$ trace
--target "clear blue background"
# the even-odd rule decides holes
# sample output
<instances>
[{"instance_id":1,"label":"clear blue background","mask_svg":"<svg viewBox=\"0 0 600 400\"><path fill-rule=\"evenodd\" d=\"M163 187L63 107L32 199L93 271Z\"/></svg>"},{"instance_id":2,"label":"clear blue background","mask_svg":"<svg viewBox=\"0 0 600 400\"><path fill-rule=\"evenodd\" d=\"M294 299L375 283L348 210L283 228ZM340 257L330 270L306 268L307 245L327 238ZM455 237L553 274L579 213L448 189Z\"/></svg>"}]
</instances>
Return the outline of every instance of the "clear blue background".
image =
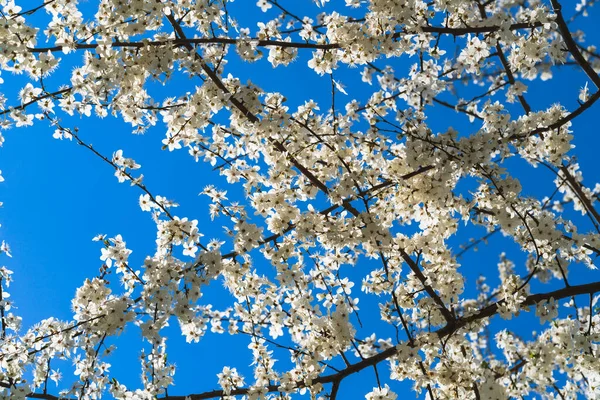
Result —
<instances>
[{"instance_id":1,"label":"clear blue background","mask_svg":"<svg viewBox=\"0 0 600 400\"><path fill-rule=\"evenodd\" d=\"M101 244L90 240L97 234L105 233L110 237L120 233L133 253L129 263L135 268L141 266L145 257L154 253L156 230L149 214L141 211L138 204L140 190L127 184L119 184L110 167L86 149L71 142L52 139L53 129L45 122L37 122L33 128L5 131L6 142L0 150L0 168L6 180L0 186L0 201L5 202L0 214L0 238L7 240L12 249L13 259L2 258L2 262L14 271L14 282L10 289L17 313L23 317L24 328L51 316L66 320L71 318L71 299L85 278L96 276L102 263L99 259ZM197 219L205 240L224 236L221 227L226 220L209 220L207 199L197 195L208 183L229 191L230 199L241 198L241 189L231 187L207 164L194 162L185 149L173 152L160 150L165 129L161 123L142 136L131 134L131 127L112 117L103 118L64 118L64 126L80 128L80 138L108 157L119 148L142 165L145 184L153 194L165 196L180 204L173 215ZM216 374L226 365L236 367L252 382L248 337L208 334L197 344L186 344L175 321L167 331L170 360L176 363L175 387L169 390L170 395L196 393L217 388ZM254 65L241 64L231 48L231 62L225 69L245 82L248 78L267 91L281 91L294 107L311 98L318 101L325 112L330 106L330 76L319 77L305 66L311 51L299 50L300 56L291 66L272 69L265 58ZM548 82L523 82L529 86L526 97L534 110L542 110L559 101L570 110L576 109L579 90L586 82L585 75L574 67L555 68L555 78ZM524 273L524 256L513 242L496 233L479 252L470 251L461 260L461 270L467 277L467 293L473 294L477 275L489 276L492 288L496 285L498 254L504 250L516 263L518 272ZM573 125L575 150L587 185L593 187L597 179L597 106L575 120ZM108 358L113 376L133 389L141 384L138 356L142 345L140 331L130 325L121 338L108 342L118 345L117 353ZM534 169L521 161L511 160L507 164L514 175L520 178L526 194L540 197L551 194L554 189L550 172L542 168ZM428 121L435 132L444 132L450 125L462 132L476 132L479 123L470 124L464 116L436 105ZM366 99L371 88L360 81L360 70L340 67L334 78L345 84L349 95L337 94L338 109L353 98ZM339 399L362 398L375 384L373 369L368 369L342 383ZM238 1L229 5L229 11L255 34L255 23L266 18L251 1ZM193 90L201 81L177 75L166 87L150 84L156 100ZM51 90L68 81L71 66L81 62L84 53L62 55L64 66L45 83ZM363 299L360 306L364 327L359 334L369 334L378 323L377 299ZM578 20L572 27L585 30L589 43L599 43L598 10L592 8L590 17ZM5 72L0 90L9 98L8 105L17 105L16 92L26 83L25 76L12 76ZM515 322L496 321L496 328L511 327L527 337L539 326L531 313ZM219 281L213 281L202 301L224 307L230 303ZM360 279L369 273L370 261L362 260L353 270L345 269L341 273L355 278L355 294L360 290ZM570 280L571 285L599 279L598 273L587 271L583 265L575 265ZM296 14L313 16L320 11L308 1L285 3ZM381 67L391 62L401 78L416 58L376 62ZM485 234L480 228L467 227L452 242L458 244ZM63 388L75 379L69 366L58 364L64 376ZM403 399L412 383L392 383ZM284 352L276 354L280 371L289 365ZM534 291L560 287L562 282L554 281L552 285L534 284ZM257 261L260 273L271 273L267 262ZM451 37L443 37L442 42L450 52L454 45ZM383 362L379 367L380 376L386 377L389 368ZM97 4L89 0L82 9L89 11ZM25 0L19 4L28 9L34 2ZM333 2L325 10L334 9L344 2ZM31 21L45 21L43 14L34 16ZM466 192L474 186L467 182L462 189ZM515 115L520 112L518 105L512 105ZM584 224L586 219L571 213ZM442 99L454 100L448 93ZM563 1L567 9L571 8L570 2ZM275 16L272 8L267 16ZM495 97L502 101L504 94Z\"/></svg>"}]
</instances>

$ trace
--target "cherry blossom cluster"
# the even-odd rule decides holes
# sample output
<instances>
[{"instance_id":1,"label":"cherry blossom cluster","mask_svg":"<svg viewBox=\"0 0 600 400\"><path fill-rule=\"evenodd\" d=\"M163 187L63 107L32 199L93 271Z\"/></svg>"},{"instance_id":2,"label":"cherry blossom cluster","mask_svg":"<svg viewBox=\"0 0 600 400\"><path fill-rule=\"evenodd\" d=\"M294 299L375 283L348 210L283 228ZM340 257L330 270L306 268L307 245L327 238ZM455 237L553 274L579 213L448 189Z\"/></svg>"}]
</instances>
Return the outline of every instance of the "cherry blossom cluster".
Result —
<instances>
[{"instance_id":1,"label":"cherry blossom cluster","mask_svg":"<svg viewBox=\"0 0 600 400\"><path fill-rule=\"evenodd\" d=\"M350 376L371 368L376 372L362 395L369 400L399 399L398 382L410 382L417 396L429 399L600 398L600 324L597 258L600 253L600 186L578 161L576 118L592 109L600 96L600 53L577 28L593 26L594 1L534 0L526 2L463 0L317 0L306 6L283 0L64 0L30 1L0 0L0 85L9 77L23 83L13 97L0 96L0 144L14 133L8 129L42 125L66 146L76 143L139 193L139 209L151 218L156 230L154 254L144 254L142 265L130 265L132 251L121 235L98 235L100 273L84 281L73 296L71 320L47 319L24 329L8 294L12 271L0 266L0 398L156 399L282 399L303 398L336 400ZM184 215L175 200L156 194L135 171L140 168L127 147L106 155L88 142L88 133L73 126L82 118L104 118L110 115L126 122L134 134L159 133L147 137L161 150L204 163L226 182L222 186L204 175L188 182L210 204L196 215ZM244 336L252 357L235 365L222 365L211 390L177 394L177 366L169 358L166 329L173 324L190 345L209 335ZM141 383L129 388L111 370L106 356L118 350L118 334L131 329L140 330ZM323 81L326 95L300 99L291 82L265 82L271 71L301 64L307 76ZM537 104L532 94L540 84L548 93L556 89L554 75L568 68L587 82L551 106ZM510 162L543 172L550 189L524 187L523 173ZM466 256L494 238L517 250L487 254L477 262ZM508 328L507 319L536 325L536 332L526 337ZM75 378L53 366L60 360L71 361ZM250 71L262 71L247 79L235 74L240 63ZM10 266L11 248L3 239L0 256ZM201 222L208 220L224 227L218 234ZM215 287L221 289L219 307L209 295ZM444 115L453 114L452 127Z\"/></svg>"}]
</instances>

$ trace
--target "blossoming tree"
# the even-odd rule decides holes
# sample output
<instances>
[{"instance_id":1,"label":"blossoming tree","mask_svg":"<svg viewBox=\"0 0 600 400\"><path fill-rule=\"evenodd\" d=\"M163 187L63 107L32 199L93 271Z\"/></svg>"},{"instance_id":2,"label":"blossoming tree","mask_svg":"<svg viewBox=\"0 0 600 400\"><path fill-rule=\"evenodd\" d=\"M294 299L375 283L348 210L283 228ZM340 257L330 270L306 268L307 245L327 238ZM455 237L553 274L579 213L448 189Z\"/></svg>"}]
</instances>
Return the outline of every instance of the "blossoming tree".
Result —
<instances>
[{"instance_id":1,"label":"blossoming tree","mask_svg":"<svg viewBox=\"0 0 600 400\"><path fill-rule=\"evenodd\" d=\"M156 250L139 266L128 262L131 251L122 236L97 236L102 267L99 276L90 276L74 294L72 320L45 319L32 327L22 327L8 296L11 270L0 267L0 394L3 398L234 399L336 398L353 374L374 370L367 399L397 399L397 381L410 381L417 396L429 399L600 398L600 320L596 306L600 277L592 271L600 248L600 212L596 209L600 188L585 180L575 157L572 123L600 98L600 52L572 27L594 11L592 0L576 4L562 0L315 0L314 4L281 0L21 0L0 0L0 63L5 79L26 79L17 96L1 96L2 129L42 125L66 146L76 143L91 156L111 166L117 179L139 193L139 206L156 224ZM138 132L161 130L163 150L208 163L245 195L229 200L226 187L212 186L210 178L197 179L198 190L210 200L210 217L227 226L219 239L205 240L207 232L192 215L178 215L176 203L147 186L127 148L102 155L75 125L94 116L116 115ZM253 358L222 366L211 391L175 394L176 368L167 359L167 324L178 325L187 342L196 343L207 335L244 336ZM228 63L259 65L263 71L298 64L327 85L329 97L293 99L283 81L276 91L262 90L260 82L244 82L229 71ZM140 387L126 387L105 360L121 331L139 328L142 371ZM567 67L588 81L563 103L540 109L527 95L530 83L553 91L554 76ZM506 165L516 158L544 171L553 190L545 195L522 189L518 171ZM527 257L500 251L473 266L463 264L463 255L483 246L492 235L505 237ZM54 394L47 381L60 379L55 360L69 360L75 365L73 379L64 376ZM229 305L216 308L202 295L209 286L221 287ZM506 325L510 319L536 327L537 334L524 337ZM435 119L450 112L461 129L437 129ZM172 82L184 74L192 85L183 89ZM586 284L568 280L585 273ZM9 237L0 250L9 257ZM163 86L158 92L148 88L157 82Z\"/></svg>"}]
</instances>

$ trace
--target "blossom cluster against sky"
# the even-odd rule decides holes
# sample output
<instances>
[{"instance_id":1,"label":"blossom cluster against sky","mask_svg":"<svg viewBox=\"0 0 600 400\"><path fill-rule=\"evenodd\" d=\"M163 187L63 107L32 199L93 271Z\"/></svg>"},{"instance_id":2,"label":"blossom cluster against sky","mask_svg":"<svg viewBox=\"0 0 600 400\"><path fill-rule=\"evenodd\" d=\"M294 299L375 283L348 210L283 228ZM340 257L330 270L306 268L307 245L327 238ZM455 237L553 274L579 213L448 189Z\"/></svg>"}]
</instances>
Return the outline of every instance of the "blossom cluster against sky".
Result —
<instances>
[{"instance_id":1,"label":"blossom cluster against sky","mask_svg":"<svg viewBox=\"0 0 600 400\"><path fill-rule=\"evenodd\" d=\"M148 214L140 211L138 188L119 184L110 166L75 142L53 139L53 129L42 121L31 128L7 131L0 155L0 168L6 181L0 185L0 197L4 204L0 212L0 236L10 242L13 257L2 261L15 271L11 295L26 327L51 316L63 319L71 318L71 300L77 287L88 277L96 275L102 263L99 243L91 240L98 234L121 235L131 250L130 265L142 265L146 254L152 254L155 246L155 226ZM80 135L99 152L109 157L118 149L125 149L126 154L141 164L146 186L154 192L177 202L176 213L197 218L203 234L208 238L224 236L219 220L211 221L208 211L208 198L197 195L209 184L228 191L228 198L244 200L240 189L227 184L224 178L213 172L213 166L161 148L164 135L161 124L142 135L131 135L131 127L110 116L102 119L93 116L88 118L75 118L67 122L79 129ZM207 335L197 344L186 344L176 323L168 331L169 355L177 366L175 387L178 393L198 392L216 387L216 375L224 364L243 366L250 357L245 341L239 336ZM312 98L323 107L330 106L331 84L329 75L319 76L306 69L309 52L288 66L272 69L266 60L250 65L233 60L225 70L244 81L250 79L263 89L282 91L293 106ZM561 99L566 106L576 107L577 94L585 84L585 77L578 71L564 66L553 83L551 92L541 81L529 85L528 98L539 110ZM112 371L126 383L137 384L139 379L140 332L129 328L115 344L119 347L111 359ZM584 171L597 171L598 124L592 111L574 120L573 128L580 164ZM511 241L498 234L489 238L489 245L464 254L465 265L494 266L497 260L489 261L488 256L504 251L517 261L526 259ZM369 85L360 78L362 69L342 67L334 72L338 92L337 99L343 103L347 92L348 98L360 98ZM537 185L539 175L548 172L515 162L512 166L520 178L526 193L539 196L552 189ZM369 369L343 385L339 398L358 398L371 389L374 372ZM151 89L157 96L170 97L192 90L199 83L185 76L175 76L167 87L155 84ZM432 118L431 127L442 131L451 126L469 131L470 123L463 115L439 108L439 118ZM240 21L257 21L264 17L255 2L242 0L232 4L231 12L236 13ZM4 74L0 91L12 100L24 84L23 77ZM586 32L591 43L593 36L600 39L600 28L595 22L600 15L594 7L591 16L582 20L580 28ZM212 282L205 295L216 307L227 302L222 297L224 292L217 281ZM67 63L51 79L57 83L67 82L70 71ZM585 283L593 272L579 270L570 277L573 283ZM314 5L307 1L294 6L298 14L313 14ZM465 271L468 290L474 290L475 279L482 271ZM363 259L348 276L361 276L371 261ZM377 324L378 315L375 311L363 324ZM467 231L475 238L481 237L485 231L474 229ZM514 328L526 334L534 328L525 325ZM396 384L396 391L409 390L410 384ZM336 7L336 2L329 2L324 10ZM71 373L69 366L63 366L64 375ZM467 242L469 237L459 237L456 242ZM584 176L593 183L598 176ZM405 60L395 61L400 67Z\"/></svg>"}]
</instances>

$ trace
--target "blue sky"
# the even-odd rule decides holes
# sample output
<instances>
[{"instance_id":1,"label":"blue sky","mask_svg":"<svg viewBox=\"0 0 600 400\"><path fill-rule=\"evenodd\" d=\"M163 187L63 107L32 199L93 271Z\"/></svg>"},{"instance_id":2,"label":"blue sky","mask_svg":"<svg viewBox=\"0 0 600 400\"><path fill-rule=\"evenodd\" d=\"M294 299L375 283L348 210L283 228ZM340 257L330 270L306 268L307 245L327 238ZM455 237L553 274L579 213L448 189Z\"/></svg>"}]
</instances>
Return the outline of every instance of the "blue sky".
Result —
<instances>
[{"instance_id":1,"label":"blue sky","mask_svg":"<svg viewBox=\"0 0 600 400\"><path fill-rule=\"evenodd\" d=\"M141 211L138 204L140 189L117 182L110 167L84 148L72 142L52 139L53 129L43 121L30 128L9 131L4 134L6 140L0 151L0 168L6 180L0 186L0 200L5 204L0 211L0 239L5 239L11 245L13 257L1 261L15 272L10 293L25 327L52 316L67 320L71 318L71 299L85 278L96 276L102 263L99 259L101 244L90 239L102 232L111 237L120 233L133 253L129 265L141 266L145 257L154 253L156 230L149 214ZM196 163L185 151L171 152L160 150L164 132L161 124L142 135L133 135L129 126L112 117L103 119L74 117L63 121L67 127L79 127L80 137L107 157L120 148L141 165L145 184L152 193L164 196L180 204L173 214L198 220L200 229L206 239L223 236L221 227L225 220L210 221L207 198L197 195L208 184L227 190L231 198L241 198L241 189L229 186L207 163ZM169 394L184 394L217 388L216 375L224 365L235 366L250 379L251 352L246 349L248 338L208 334L198 344L188 345L178 333L177 323L167 329L170 359L177 363L176 384ZM245 80L250 79L266 91L283 91L292 107L311 99L318 101L324 111L330 104L330 82L328 76L321 77L306 69L309 52L301 50L299 59L289 66L272 70L265 59L253 65L242 65L234 57L225 70ZM535 110L543 109L560 100L569 109L576 108L578 91L586 82L584 74L569 67L562 67L551 82L529 82L528 99ZM473 291L475 280L479 274L495 276L499 253L504 251L516 261L518 271L523 272L524 256L511 241L496 233L485 249L467 253L461 260L463 273L468 277L467 290ZM587 185L592 187L598 178L596 162L599 142L595 116L597 106L574 121L573 127L577 154ZM136 388L140 383L138 355L142 347L140 332L131 325L115 343L119 349L110 359L114 376L122 382ZM553 190L550 173L542 168L535 169L521 162L511 161L507 163L510 171L520 178L526 193L535 196L549 195ZM348 97L338 93L340 107L352 98L365 99L370 88L360 81L360 70L342 67L335 72L335 79L347 85ZM429 121L434 130L442 132L451 127L473 133L479 125L471 125L465 117L437 106ZM353 379L343 381L339 398L362 398L374 384L374 370L366 370ZM200 81L177 75L165 88L155 84L150 88L158 100L193 89ZM229 10L239 16L241 24L255 29L254 21L264 19L252 1L236 1ZM3 73L4 84L0 85L0 91L9 98L9 105L17 102L15 94L26 82L24 76L13 76ZM82 54L62 56L66 64L45 83L53 88L67 82L70 66L80 62ZM375 299L364 299L363 311L365 332L378 324ZM220 307L228 305L221 283L216 281L207 288L206 299ZM593 20L599 17L597 9L592 8L592 15L577 27L586 30L589 43L600 37L600 30ZM576 265L570 278L572 285L598 279L598 274ZM368 273L370 261L362 260L353 270L344 270L343 274L359 279ZM287 2L298 15L314 15L315 8L307 1L298 6L295 2ZM477 238L484 232L480 229L467 227L455 240L457 244L466 242L470 236ZM393 62L401 76L414 59ZM538 325L509 323L526 334ZM68 366L60 366L67 384L73 379ZM410 389L411 383L390 385L400 390ZM282 366L288 365L283 351L278 358ZM386 375L387 366L381 363L379 372ZM96 3L91 0L84 7L93 7ZM452 46L451 38L446 38L447 46ZM545 289L537 283L534 288Z\"/></svg>"}]
</instances>

